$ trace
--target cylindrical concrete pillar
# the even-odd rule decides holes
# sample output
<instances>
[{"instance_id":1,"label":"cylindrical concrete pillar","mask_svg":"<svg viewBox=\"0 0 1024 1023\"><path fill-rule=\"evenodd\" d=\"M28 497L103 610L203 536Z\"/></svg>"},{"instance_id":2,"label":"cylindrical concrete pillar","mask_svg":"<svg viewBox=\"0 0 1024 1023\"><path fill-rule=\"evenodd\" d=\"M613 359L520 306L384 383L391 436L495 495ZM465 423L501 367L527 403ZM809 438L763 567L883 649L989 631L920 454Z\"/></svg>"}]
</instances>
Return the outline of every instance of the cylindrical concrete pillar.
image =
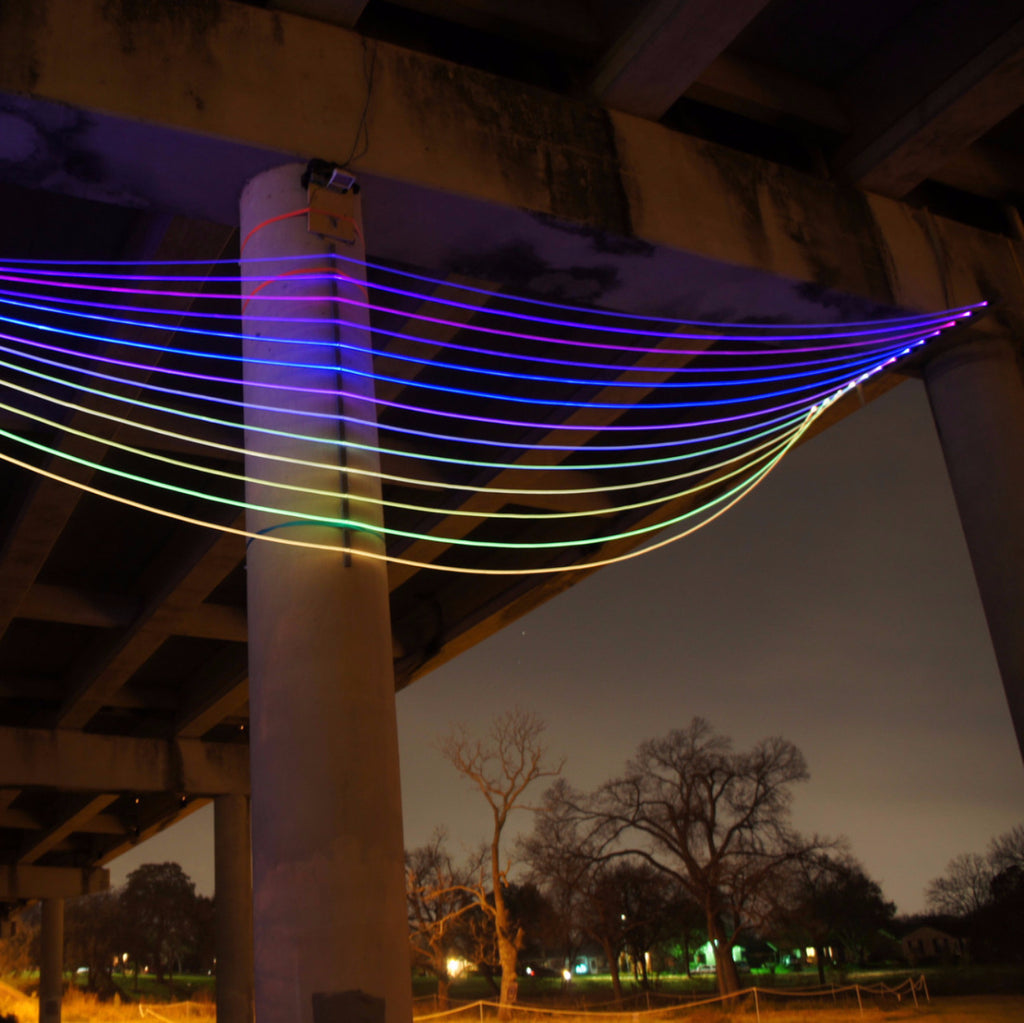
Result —
<instances>
[{"instance_id":1,"label":"cylindrical concrete pillar","mask_svg":"<svg viewBox=\"0 0 1024 1023\"><path fill-rule=\"evenodd\" d=\"M1024 382L1013 346L1006 340L981 338L956 346L933 357L925 366L924 379L948 469L1019 744L1024 757Z\"/></svg>"},{"instance_id":2,"label":"cylindrical concrete pillar","mask_svg":"<svg viewBox=\"0 0 1024 1023\"><path fill-rule=\"evenodd\" d=\"M60 1023L63 983L64 909L64 900L60 898L48 898L41 901L40 947L39 1014L40 1023Z\"/></svg>"},{"instance_id":3,"label":"cylindrical concrete pillar","mask_svg":"<svg viewBox=\"0 0 1024 1023\"><path fill-rule=\"evenodd\" d=\"M247 185L240 204L245 282L244 341L245 367L247 475L322 492L309 494L249 483L247 500L281 510L247 512L249 529L350 548L351 555L252 541L247 555L256 1017L262 1023L408 1022L412 1015L405 898L399 768L386 563L363 555L384 553L380 494L372 381L368 325L367 310L335 299L365 301L360 264L364 256L358 198L333 220L348 242L309 233L305 216L284 216L309 205L298 166L265 172ZM352 528L308 524L314 514L353 522ZM319 463L298 465L259 457L265 453ZM289 437L256 431L256 426L291 433ZM301 263L279 261L285 256L312 256ZM357 261L336 263L334 251ZM288 323L274 318L291 316L308 322ZM336 264L339 277L322 274Z\"/></svg>"},{"instance_id":4,"label":"cylindrical concrete pillar","mask_svg":"<svg viewBox=\"0 0 1024 1023\"><path fill-rule=\"evenodd\" d=\"M252 900L250 828L248 800L244 795L220 795L214 801L215 898L215 951L217 963L216 1006L218 1023L251 1023L253 1017Z\"/></svg>"}]
</instances>

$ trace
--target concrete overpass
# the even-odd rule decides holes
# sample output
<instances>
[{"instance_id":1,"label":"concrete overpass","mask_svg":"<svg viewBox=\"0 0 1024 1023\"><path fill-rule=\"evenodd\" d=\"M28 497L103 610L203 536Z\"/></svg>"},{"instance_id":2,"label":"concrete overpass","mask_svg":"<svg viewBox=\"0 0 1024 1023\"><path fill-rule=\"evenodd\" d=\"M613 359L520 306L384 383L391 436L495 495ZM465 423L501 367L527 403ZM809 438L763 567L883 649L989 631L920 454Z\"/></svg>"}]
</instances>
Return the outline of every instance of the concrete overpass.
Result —
<instances>
[{"instance_id":1,"label":"concrete overpass","mask_svg":"<svg viewBox=\"0 0 1024 1023\"><path fill-rule=\"evenodd\" d=\"M925 375L1018 733L1024 732L1024 392L1019 375L1024 304L1021 160L1024 26L1016 4L810 3L803 0L743 0L723 11L697 0L637 4L302 0L278 3L11 0L0 9L0 258L209 259L238 254L239 196L253 175L310 156L352 166L361 181L368 255L379 264L417 268L441 280L657 314L728 321L862 319L893 311L931 311L988 299L992 312L958 342L900 370ZM247 821L250 662L244 540L133 513L3 466L0 577L0 836L9 903L42 897L52 940L61 897L103 886L103 863L211 799L216 802L223 1018L248 1016ZM393 566L387 580L394 687L400 688L577 581L582 573L474 579ZM333 976L336 952L326 952L296 986L304 1020L348 1013L404 1017L406 1004L394 988L405 964L391 962L377 978ZM867 399L902 379L894 372L863 389ZM264 956L288 939L265 923ZM283 1013L268 993L256 1005L265 1020ZM254 761L272 773L280 764L253 744ZM457 529L451 518L432 517L423 531ZM49 1019L60 1010L51 986L41 1004ZM384 896L368 889L362 910L371 915ZM282 976L257 954L257 977ZM397 813L394 796L381 797L384 817ZM291 777L274 798L295 801ZM830 411L833 419L855 410L851 400ZM333 932L325 949L352 939ZM360 989L371 1001L340 997Z\"/></svg>"}]
</instances>

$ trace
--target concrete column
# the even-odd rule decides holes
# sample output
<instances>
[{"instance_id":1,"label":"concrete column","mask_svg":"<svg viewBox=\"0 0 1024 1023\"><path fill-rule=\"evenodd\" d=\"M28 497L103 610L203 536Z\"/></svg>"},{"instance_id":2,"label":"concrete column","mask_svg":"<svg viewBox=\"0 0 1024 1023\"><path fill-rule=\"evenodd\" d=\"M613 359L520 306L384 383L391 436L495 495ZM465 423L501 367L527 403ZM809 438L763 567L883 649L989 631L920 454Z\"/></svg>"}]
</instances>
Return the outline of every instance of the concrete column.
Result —
<instances>
[{"instance_id":1,"label":"concrete column","mask_svg":"<svg viewBox=\"0 0 1024 1023\"><path fill-rule=\"evenodd\" d=\"M987 620L1019 744L1024 757L1024 383L1014 349L1008 341L980 338L939 353L926 364L924 377Z\"/></svg>"},{"instance_id":2,"label":"concrete column","mask_svg":"<svg viewBox=\"0 0 1024 1023\"><path fill-rule=\"evenodd\" d=\"M246 363L246 402L285 407L290 412L247 410L247 474L325 491L315 496L249 484L248 500L282 508L281 512L249 512L249 529L348 548L353 552L311 550L253 541L247 556L250 686L255 972L255 1006L258 1023L406 1023L411 1017L411 989L405 900L399 766L386 564L363 555L384 551L379 480L352 472L378 468L376 455L355 445L376 445L372 380L355 372L371 370L366 310L334 302L335 297L364 300L359 263L338 262L339 272L352 279L314 280L290 262L244 263L247 275L282 275L267 285L246 281L245 355L270 364ZM309 233L305 216L272 219L310 205L296 166L263 173L248 184L241 200L241 235L248 239L243 259L311 254L304 268L331 267L333 252L363 260L359 197L333 222L349 242ZM256 433L255 425L306 434L344 446ZM298 466L259 458L261 452L327 463L327 467ZM271 390L270 383L309 388L344 388L348 395ZM314 514L355 522L353 529L303 523ZM312 322L286 325L268 317L293 315ZM313 301L274 301L271 296L310 297ZM339 414L362 422L340 422Z\"/></svg>"},{"instance_id":3,"label":"concrete column","mask_svg":"<svg viewBox=\"0 0 1024 1023\"><path fill-rule=\"evenodd\" d=\"M253 1016L252 903L251 857L249 809L247 797L239 795L220 795L214 800L215 852L215 943L217 964L216 1003L218 1023L251 1023Z\"/></svg>"},{"instance_id":4,"label":"concrete column","mask_svg":"<svg viewBox=\"0 0 1024 1023\"><path fill-rule=\"evenodd\" d=\"M40 1023L60 1023L63 985L64 907L64 900L60 898L47 898L42 900L41 913L40 948L39 1017Z\"/></svg>"}]
</instances>

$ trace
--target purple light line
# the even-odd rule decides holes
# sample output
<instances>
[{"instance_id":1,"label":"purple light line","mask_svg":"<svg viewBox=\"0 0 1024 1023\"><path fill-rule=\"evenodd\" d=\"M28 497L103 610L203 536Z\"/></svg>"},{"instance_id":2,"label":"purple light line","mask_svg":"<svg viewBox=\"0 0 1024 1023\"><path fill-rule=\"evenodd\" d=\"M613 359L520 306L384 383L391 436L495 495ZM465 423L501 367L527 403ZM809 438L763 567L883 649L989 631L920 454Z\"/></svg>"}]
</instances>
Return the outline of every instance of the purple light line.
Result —
<instances>
[{"instance_id":1,"label":"purple light line","mask_svg":"<svg viewBox=\"0 0 1024 1023\"><path fill-rule=\"evenodd\" d=\"M95 320L174 333L196 334L244 340L251 336L232 332L202 331L176 325L153 323L126 318L100 316L77 311L81 307L201 319L238 320L239 315L229 313L165 310L142 306L125 306L114 303L92 302L52 296L47 301L62 302L75 308L69 310L28 301L9 301L3 297L33 299L34 294L0 289L0 303L64 316ZM612 363L595 363L480 348L447 342L426 341L418 336L373 326L373 334L489 357L577 368L628 373L664 374L665 368L631 366ZM376 356L419 365L430 365L475 372L474 368L391 352L385 348L374 350ZM686 353L704 359L726 356L777 357L788 349L760 349L747 352L725 352L709 348ZM774 363L764 371L841 363L850 358L844 354L816 359ZM865 340L816 350L880 347L912 334L886 335ZM260 320L291 324L322 324L327 322L346 326L349 321L331 318L263 316ZM682 366L672 372L719 374L749 372L749 366L697 367ZM331 347L339 347L337 342L260 336L260 340L278 343ZM622 382L619 386L638 386L646 381ZM674 354L668 350L659 348L652 351L665 354ZM942 328L954 325L948 321L940 324Z\"/></svg>"},{"instance_id":2,"label":"purple light line","mask_svg":"<svg viewBox=\"0 0 1024 1023\"><path fill-rule=\"evenodd\" d=\"M709 381L663 381L601 380L553 377L537 374L511 373L507 371L428 360L410 359L416 365L430 365L476 376L507 378L511 376L517 379L582 387L635 388L649 383L660 389L675 390L714 387L742 386L818 376L825 372L824 368L789 374L773 371L780 367L768 367L759 372L771 372L771 377L751 377L741 380ZM235 360L235 356L222 353L214 353L125 339L112 339L104 336L73 331L73 334L106 343L115 343L134 348L222 360ZM452 393L467 393L486 397L491 395L460 388L451 388L379 373L369 374L377 380L430 390ZM108 317L84 313L72 313L40 307L29 303L16 303L20 306L85 319L142 327L152 326L132 320L115 321ZM0 320L20 326L51 332L63 332L58 327L33 323L13 317L0 316ZM658 370L644 370L662 375L668 373L704 374L714 371L682 366L677 368L663 367ZM220 337L234 340L239 336L220 332L201 331L190 328L180 328L175 332ZM917 332L885 338L888 346L915 339L921 335ZM360 351L360 346L328 342L316 342L315 346ZM322 369L322 366L273 360L274 364L297 368ZM280 342L301 345L307 343L300 340L259 337L261 342ZM730 367L722 371L733 373L742 372L745 367ZM242 359L248 362L259 362L264 360ZM851 367L858 364L847 358ZM34 343L26 339L25 344ZM667 405L650 407L672 407Z\"/></svg>"},{"instance_id":3,"label":"purple light line","mask_svg":"<svg viewBox=\"0 0 1024 1023\"><path fill-rule=\"evenodd\" d=\"M678 423L652 425L610 424L598 426L577 424L549 424L474 415L450 411L437 411L386 400L375 400L376 405L427 415L438 415L448 419L527 429L592 431L596 428L608 432L667 431L730 423L799 407L810 408L817 401L836 393L837 387L831 384L826 390L817 392L802 399L732 416ZM106 364L215 383L239 385L236 379L170 369L115 359L102 359ZM153 387L158 391L184 397L212 400L237 406L296 415L310 415L324 419L320 414L221 399L215 399L189 392ZM266 389L348 398L363 402L369 400L364 396L336 389L292 387L287 385L259 384ZM58 346L29 341L0 332L0 339L31 345L43 350L79 358L94 360L98 358ZM21 352L0 348L11 354L67 369L63 364ZM652 409L660 406L641 405L637 406L620 406L623 411ZM621 408L617 406L584 406L578 407ZM120 382L119 378L93 374ZM335 414L325 418L345 418ZM920 340L935 336L935 332ZM389 429L385 424L380 424L382 429ZM885 364L872 361L872 365ZM760 397L751 400L765 400Z\"/></svg>"},{"instance_id":4,"label":"purple light line","mask_svg":"<svg viewBox=\"0 0 1024 1023\"><path fill-rule=\"evenodd\" d=\"M593 341L582 341L538 335L453 321L416 313L402 313L408 318L435 325L520 340L568 346L635 353L697 355L700 351L616 345ZM710 341L739 340L729 333L695 334L648 331L629 328L607 327L600 328L568 321L549 321L581 330L600 330L606 333L672 340L684 339ZM392 312L388 307L377 306L368 302L337 295L323 296L279 296L260 293L258 297L242 295L243 299L258 301L312 301L345 305L370 311ZM101 290L122 294L158 295L166 297L238 300L239 296L232 294L125 288L107 285ZM778 349L785 352L830 351L838 346L831 345ZM837 331L827 337L862 337L882 332L877 331ZM63 282L56 282L48 286L69 289L94 291L99 289ZM951 318L947 312L923 322L920 327L935 326ZM772 341L802 341L804 336L779 334L771 337ZM13 276L0 274L0 279L16 283L32 283ZM418 293L407 293L412 297L423 299ZM302 278L303 282L316 279L311 276ZM324 279L336 279L336 275L326 275ZM536 323L538 318L524 317ZM477 307L463 306L475 311ZM970 316L970 312L956 315ZM743 356L750 352L736 352Z\"/></svg>"},{"instance_id":5,"label":"purple light line","mask_svg":"<svg viewBox=\"0 0 1024 1023\"><path fill-rule=\"evenodd\" d=\"M445 287L508 301L593 315L627 318L629 314L593 307L575 306L527 297L496 293L483 288L452 282L334 253L332 257L343 262L349 262L361 267L369 267L391 275L422 281L437 287ZM191 266L248 265L265 262L278 263L282 260L272 257L249 258L202 261L87 261L17 260L17 267L30 265L59 266L99 265L104 266ZM850 321L844 324L816 324L807 329L830 329L835 326L865 326L883 323L902 323L932 314L918 314L914 317L881 318L869 321ZM660 322L691 326L721 327L720 322L653 316L637 317L647 322ZM778 324L753 323L734 325L732 329L766 331L780 329ZM123 279L187 280L190 278L173 276L119 275ZM981 309L987 306L987 301L981 301L949 310L945 314ZM328 258L317 254L287 257L296 262ZM250 277L246 278L222 277L217 279L233 282L245 280L269 280L273 278ZM89 277L108 279L110 275L65 273L64 276ZM395 289L397 293L423 298L421 293ZM194 278L205 281L210 279L210 275ZM430 299L439 302L450 302L444 299ZM479 308L464 305L463 308Z\"/></svg>"}]
</instances>

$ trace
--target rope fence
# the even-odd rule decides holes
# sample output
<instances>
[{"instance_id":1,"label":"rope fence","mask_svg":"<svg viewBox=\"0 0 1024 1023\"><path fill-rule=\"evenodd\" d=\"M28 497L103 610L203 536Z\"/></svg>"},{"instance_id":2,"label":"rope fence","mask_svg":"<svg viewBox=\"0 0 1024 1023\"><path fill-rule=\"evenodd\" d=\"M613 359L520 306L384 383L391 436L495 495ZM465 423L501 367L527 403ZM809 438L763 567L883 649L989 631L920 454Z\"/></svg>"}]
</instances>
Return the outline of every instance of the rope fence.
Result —
<instances>
[{"instance_id":1,"label":"rope fence","mask_svg":"<svg viewBox=\"0 0 1024 1023\"><path fill-rule=\"evenodd\" d=\"M864 1016L865 1000L893 999L899 1004L911 998L916 1009L920 1007L919 993L927 1003L931 1001L925 977L909 978L896 985L884 983L816 986L808 988L764 988L755 986L723 995L693 998L682 995L676 1004L655 1008L649 1008L629 1010L618 1003L618 1009L594 1011L597 1007L585 1003L572 1009L556 1009L516 1002L503 1006L497 1002L486 1000L467 1002L449 1009L415 1016L417 1021L453 1018L457 1016L475 1017L482 1021L500 1014L504 1019L515 1013L533 1016L575 1016L588 1015L610 1020L629 1018L632 1023L637 1023L643 1018L664 1019L696 1008L731 1002L738 1006L745 1002L752 1003L756 1020L761 1021L761 1008L787 999L804 1000L831 998L835 1002L855 995L860 1017Z\"/></svg>"}]
</instances>

